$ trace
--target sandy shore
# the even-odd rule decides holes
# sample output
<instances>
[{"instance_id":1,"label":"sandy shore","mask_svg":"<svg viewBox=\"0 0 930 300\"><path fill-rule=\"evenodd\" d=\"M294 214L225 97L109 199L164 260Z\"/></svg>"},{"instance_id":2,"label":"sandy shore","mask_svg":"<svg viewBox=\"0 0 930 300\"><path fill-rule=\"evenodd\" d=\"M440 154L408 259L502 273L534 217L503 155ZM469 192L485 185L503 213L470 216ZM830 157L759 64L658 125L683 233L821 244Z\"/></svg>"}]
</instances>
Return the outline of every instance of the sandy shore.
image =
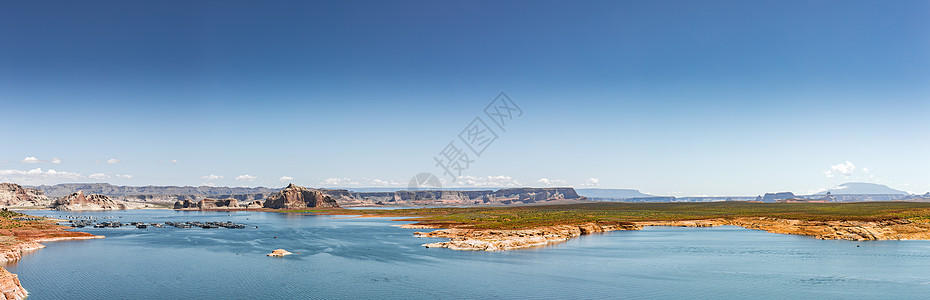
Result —
<instances>
[{"instance_id":1,"label":"sandy shore","mask_svg":"<svg viewBox=\"0 0 930 300\"><path fill-rule=\"evenodd\" d=\"M544 226L526 229L512 230L495 230L458 228L442 229L429 232L415 232L416 237L446 238L448 241L423 244L426 248L447 248L455 250L492 251L511 250L543 246L553 243L562 242L581 235L618 230L639 230L646 226L707 227L730 225L782 234L803 235L825 240L930 240L930 223L913 221L904 219L876 222L854 221L810 221L768 218L736 218L732 219L712 219L704 220L636 222L631 225L602 225L591 223L576 225L566 225ZM419 224L402 225L402 228L438 228Z\"/></svg>"}]
</instances>

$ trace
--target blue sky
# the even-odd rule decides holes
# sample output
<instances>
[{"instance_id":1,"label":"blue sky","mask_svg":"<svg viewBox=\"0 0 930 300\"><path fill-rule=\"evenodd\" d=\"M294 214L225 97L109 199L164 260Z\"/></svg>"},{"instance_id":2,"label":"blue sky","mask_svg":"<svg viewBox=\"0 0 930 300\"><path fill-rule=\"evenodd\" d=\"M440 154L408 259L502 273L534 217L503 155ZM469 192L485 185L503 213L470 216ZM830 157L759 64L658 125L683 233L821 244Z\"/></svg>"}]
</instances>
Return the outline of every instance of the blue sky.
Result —
<instances>
[{"instance_id":1,"label":"blue sky","mask_svg":"<svg viewBox=\"0 0 930 300\"><path fill-rule=\"evenodd\" d=\"M0 148L0 180L28 184L71 182L107 182L124 185L284 186L288 181L312 187L405 186L413 175L426 171L444 177L434 158L503 91L523 110L462 174L456 186L532 186L563 185L637 189L660 195L748 195L787 190L802 194L848 181L876 182L912 192L930 192L930 142L926 117L930 107L930 3L923 1L498 1L461 2L445 1L274 1L2 1L0 5L0 126L4 134Z\"/></svg>"}]
</instances>

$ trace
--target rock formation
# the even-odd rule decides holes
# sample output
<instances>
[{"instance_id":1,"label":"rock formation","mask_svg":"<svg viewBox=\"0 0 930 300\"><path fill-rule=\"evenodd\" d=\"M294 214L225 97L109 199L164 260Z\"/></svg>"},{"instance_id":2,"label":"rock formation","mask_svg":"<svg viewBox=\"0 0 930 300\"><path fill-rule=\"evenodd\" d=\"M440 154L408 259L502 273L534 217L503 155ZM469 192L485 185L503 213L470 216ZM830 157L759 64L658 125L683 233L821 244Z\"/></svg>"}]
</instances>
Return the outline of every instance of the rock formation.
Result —
<instances>
[{"instance_id":1,"label":"rock formation","mask_svg":"<svg viewBox=\"0 0 930 300\"><path fill-rule=\"evenodd\" d=\"M240 208L238 202L238 200L233 198L228 198L221 200L217 200L216 203L217 207L224 208L234 209L238 209Z\"/></svg>"},{"instance_id":2,"label":"rock formation","mask_svg":"<svg viewBox=\"0 0 930 300\"><path fill-rule=\"evenodd\" d=\"M179 201L175 202L173 208L176 209L192 209L196 210L213 209L239 209L241 208L238 203L238 200L231 198L220 200L209 198L205 198L197 202L194 202L189 200ZM261 208L260 206L257 208Z\"/></svg>"},{"instance_id":3,"label":"rock formation","mask_svg":"<svg viewBox=\"0 0 930 300\"><path fill-rule=\"evenodd\" d=\"M3 268L0 268L0 300L16 300L25 299L27 295L27 291L21 285L17 275L9 272Z\"/></svg>"},{"instance_id":4,"label":"rock formation","mask_svg":"<svg viewBox=\"0 0 930 300\"><path fill-rule=\"evenodd\" d=\"M577 225L565 225L543 226L529 229L509 230L495 230L463 229L457 228L438 230L426 233L420 232L413 233L418 237L449 238L449 241L423 244L425 248L447 248L455 250L499 251L544 246L550 243L562 242L581 235L618 230L639 230L643 226L631 225L601 225L593 223L588 223ZM406 228L417 228L410 226L402 226Z\"/></svg>"},{"instance_id":5,"label":"rock formation","mask_svg":"<svg viewBox=\"0 0 930 300\"><path fill-rule=\"evenodd\" d=\"M51 202L42 191L29 188L24 188L17 184L9 183L0 183L0 206L10 207L39 206L47 206Z\"/></svg>"},{"instance_id":6,"label":"rock formation","mask_svg":"<svg viewBox=\"0 0 930 300\"><path fill-rule=\"evenodd\" d=\"M265 256L278 257L282 257L284 256L294 254L284 249L277 249L275 250Z\"/></svg>"},{"instance_id":7,"label":"rock formation","mask_svg":"<svg viewBox=\"0 0 930 300\"><path fill-rule=\"evenodd\" d=\"M325 194L329 195L338 202L350 205L373 205L379 202L384 204L401 205L475 205L526 204L564 200L573 201L587 201L585 197L578 195L573 188L517 188L501 189L496 191L490 190L461 191L449 190L428 190L414 191L406 190L391 192L352 192L340 189L321 189Z\"/></svg>"},{"instance_id":8,"label":"rock formation","mask_svg":"<svg viewBox=\"0 0 930 300\"><path fill-rule=\"evenodd\" d=\"M729 219L685 220L681 221L652 221L636 222L625 225L605 225L590 223L575 225L564 225L542 226L525 229L505 230L458 228L441 229L430 232L414 232L416 237L446 238L450 241L422 244L428 248L447 248L455 250L498 251L536 247L564 241L580 235L618 230L639 230L646 226L709 227L728 225L782 234L802 235L824 240L850 240L854 241L875 240L930 240L930 223L904 219L877 221L816 221L769 218L735 218ZM401 227L408 228L439 228L432 224L409 224Z\"/></svg>"},{"instance_id":9,"label":"rock formation","mask_svg":"<svg viewBox=\"0 0 930 300\"><path fill-rule=\"evenodd\" d=\"M263 208L280 209L296 209L318 207L339 207L336 201L329 195L320 190L314 189L310 189L290 184L285 188L264 200Z\"/></svg>"},{"instance_id":10,"label":"rock formation","mask_svg":"<svg viewBox=\"0 0 930 300\"><path fill-rule=\"evenodd\" d=\"M80 191L61 198L52 203L51 208L62 211L100 210L122 210L132 208L125 202L111 200L108 196L96 194L92 194L86 196Z\"/></svg>"},{"instance_id":11,"label":"rock formation","mask_svg":"<svg viewBox=\"0 0 930 300\"><path fill-rule=\"evenodd\" d=\"M227 195L253 195L262 194L267 195L262 197L249 199L247 200L254 200L263 199L268 195L275 193L277 189L273 188L257 187L253 188L245 187L219 187L201 186L197 187L185 186L118 186L105 183L70 183L64 184L32 186L34 188L44 191L47 196L55 198L64 196L79 191L83 191L89 194L104 194L116 199L120 196L130 197L129 201L145 201L148 196L157 196L200 195L200 199L204 197L217 198L223 199L230 197ZM178 200L186 200L184 199L175 199L170 202ZM236 199L243 201L244 199Z\"/></svg>"},{"instance_id":12,"label":"rock formation","mask_svg":"<svg viewBox=\"0 0 930 300\"><path fill-rule=\"evenodd\" d=\"M208 198L206 198L198 202L197 208L202 209L239 209L238 201L236 199L230 198L219 200Z\"/></svg>"},{"instance_id":13,"label":"rock formation","mask_svg":"<svg viewBox=\"0 0 930 300\"><path fill-rule=\"evenodd\" d=\"M197 208L200 209L215 209L217 208L216 201L218 200L207 198L200 200L197 204Z\"/></svg>"},{"instance_id":14,"label":"rock formation","mask_svg":"<svg viewBox=\"0 0 930 300\"><path fill-rule=\"evenodd\" d=\"M776 193L766 193L760 200L763 202L775 202L778 200L793 198L796 198L796 195L791 192L780 192Z\"/></svg>"},{"instance_id":15,"label":"rock formation","mask_svg":"<svg viewBox=\"0 0 930 300\"><path fill-rule=\"evenodd\" d=\"M259 209L263 207L263 205L262 201L257 200L248 204L246 208L249 209Z\"/></svg>"}]
</instances>

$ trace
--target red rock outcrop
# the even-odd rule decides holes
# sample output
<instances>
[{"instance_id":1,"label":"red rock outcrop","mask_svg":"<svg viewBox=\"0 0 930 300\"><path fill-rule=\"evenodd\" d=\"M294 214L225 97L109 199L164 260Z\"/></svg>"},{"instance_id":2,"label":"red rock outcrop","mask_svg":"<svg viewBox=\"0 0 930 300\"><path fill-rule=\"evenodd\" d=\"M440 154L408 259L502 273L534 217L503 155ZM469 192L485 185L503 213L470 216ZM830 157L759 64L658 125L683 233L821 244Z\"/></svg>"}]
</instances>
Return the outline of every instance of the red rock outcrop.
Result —
<instances>
[{"instance_id":1,"label":"red rock outcrop","mask_svg":"<svg viewBox=\"0 0 930 300\"><path fill-rule=\"evenodd\" d=\"M285 188L265 200L263 206L264 208L279 209L295 209L319 207L339 207L336 201L322 191L321 190L311 189L290 184Z\"/></svg>"}]
</instances>

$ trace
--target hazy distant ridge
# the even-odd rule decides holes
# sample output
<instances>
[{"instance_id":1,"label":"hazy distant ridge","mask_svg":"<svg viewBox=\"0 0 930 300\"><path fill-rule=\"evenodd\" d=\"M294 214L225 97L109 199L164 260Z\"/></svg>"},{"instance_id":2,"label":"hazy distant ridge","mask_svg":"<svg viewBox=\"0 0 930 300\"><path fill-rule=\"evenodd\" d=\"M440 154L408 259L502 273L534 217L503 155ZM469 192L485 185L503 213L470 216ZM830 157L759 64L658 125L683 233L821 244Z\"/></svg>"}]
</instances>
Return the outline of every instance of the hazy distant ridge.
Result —
<instances>
[{"instance_id":1,"label":"hazy distant ridge","mask_svg":"<svg viewBox=\"0 0 930 300\"><path fill-rule=\"evenodd\" d=\"M635 189L611 189L589 188L584 189L575 189L578 194L585 197L592 198L608 198L615 199L634 198L653 197L653 195L642 193Z\"/></svg>"},{"instance_id":2,"label":"hazy distant ridge","mask_svg":"<svg viewBox=\"0 0 930 300\"><path fill-rule=\"evenodd\" d=\"M859 194L863 195L872 194L909 194L908 192L897 190L884 185L871 183L855 182L848 182L816 194L822 195L828 192L832 194Z\"/></svg>"},{"instance_id":3,"label":"hazy distant ridge","mask_svg":"<svg viewBox=\"0 0 930 300\"><path fill-rule=\"evenodd\" d=\"M118 186L105 183L69 183L65 184L29 186L42 191L49 197L56 198L73 193L78 191L82 191L86 194L101 194L111 196L136 195L205 195L209 196L218 195L247 194L268 194L275 193L282 188L251 187L217 187L201 186L197 187L187 186Z\"/></svg>"}]
</instances>

